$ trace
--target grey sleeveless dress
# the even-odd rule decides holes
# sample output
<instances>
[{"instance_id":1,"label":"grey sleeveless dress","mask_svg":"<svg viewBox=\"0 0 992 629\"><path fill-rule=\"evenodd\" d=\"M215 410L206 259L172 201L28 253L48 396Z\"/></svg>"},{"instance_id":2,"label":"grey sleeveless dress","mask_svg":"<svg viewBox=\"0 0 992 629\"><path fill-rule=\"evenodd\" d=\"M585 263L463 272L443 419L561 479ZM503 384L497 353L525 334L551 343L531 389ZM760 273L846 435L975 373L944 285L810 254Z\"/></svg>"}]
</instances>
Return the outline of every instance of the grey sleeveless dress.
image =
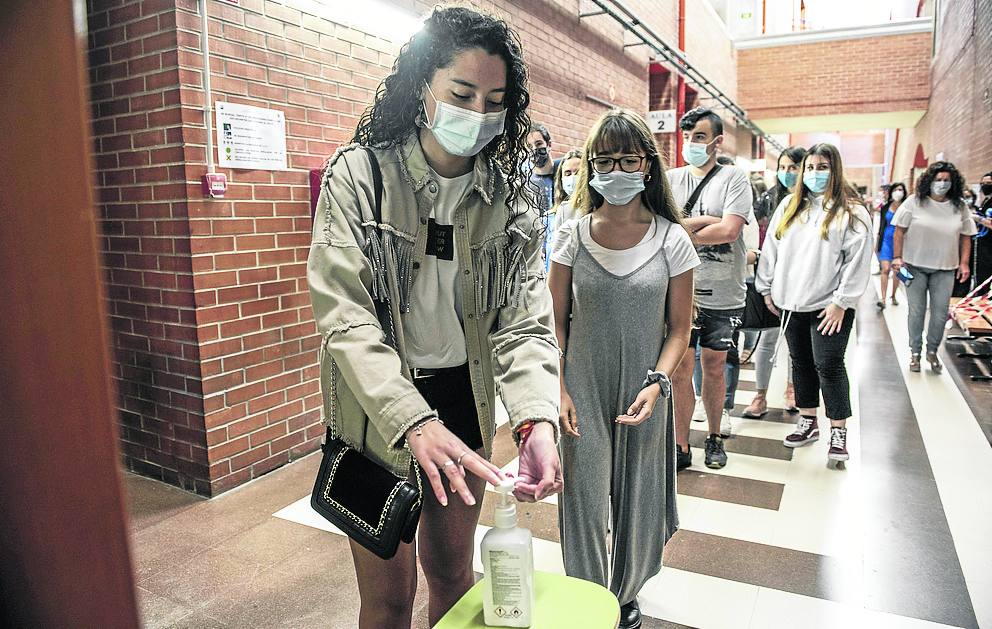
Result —
<instances>
[{"instance_id":1,"label":"grey sleeveless dress","mask_svg":"<svg viewBox=\"0 0 992 629\"><path fill-rule=\"evenodd\" d=\"M666 336L665 312L670 268L662 245L656 254L633 272L619 277L605 270L582 243L581 228L588 215L577 225L573 237L580 239L572 268L572 316L566 347L564 382L576 408L580 439L562 434L561 449L565 485L559 500L559 523L566 574L608 586L623 605L634 599L646 581L660 571L663 547L677 529L674 420L670 395L659 399L650 418L638 426L617 425L614 418L625 413L641 389L646 372L655 368ZM612 563L607 553L607 532L612 518ZM672 223L659 236L667 240Z\"/></svg>"}]
</instances>

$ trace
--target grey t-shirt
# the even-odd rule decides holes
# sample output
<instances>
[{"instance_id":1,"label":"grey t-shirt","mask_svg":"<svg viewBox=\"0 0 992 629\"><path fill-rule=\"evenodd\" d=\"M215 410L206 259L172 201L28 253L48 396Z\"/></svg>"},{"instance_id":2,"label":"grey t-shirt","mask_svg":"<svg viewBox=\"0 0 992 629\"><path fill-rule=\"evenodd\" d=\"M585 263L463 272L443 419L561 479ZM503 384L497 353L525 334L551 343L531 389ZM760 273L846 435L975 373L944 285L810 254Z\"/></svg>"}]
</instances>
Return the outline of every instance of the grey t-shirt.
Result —
<instances>
[{"instance_id":1,"label":"grey t-shirt","mask_svg":"<svg viewBox=\"0 0 992 629\"><path fill-rule=\"evenodd\" d=\"M695 270L695 294L698 305L703 308L722 310L743 308L745 304L746 286L746 250L742 233L734 242L718 245L707 245L696 247L702 264ZM752 193L747 175L743 169L733 166L722 166L705 187L687 217L705 215L722 217L726 214L734 214L749 222L752 210ZM675 204L682 209L694 190L703 180L692 175L689 166L667 170Z\"/></svg>"}]
</instances>

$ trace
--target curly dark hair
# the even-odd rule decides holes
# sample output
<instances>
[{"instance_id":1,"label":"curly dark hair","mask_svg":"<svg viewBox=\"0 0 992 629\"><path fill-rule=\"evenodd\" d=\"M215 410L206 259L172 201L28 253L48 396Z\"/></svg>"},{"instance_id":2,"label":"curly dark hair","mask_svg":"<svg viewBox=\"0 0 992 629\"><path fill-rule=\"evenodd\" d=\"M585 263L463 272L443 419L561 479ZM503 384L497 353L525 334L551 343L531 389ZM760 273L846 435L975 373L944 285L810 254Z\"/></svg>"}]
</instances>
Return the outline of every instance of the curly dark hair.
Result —
<instances>
[{"instance_id":1,"label":"curly dark hair","mask_svg":"<svg viewBox=\"0 0 992 629\"><path fill-rule=\"evenodd\" d=\"M962 195L965 185L964 178L954 164L946 161L937 161L930 165L917 181L916 194L919 200L925 200L930 196L932 185L938 173L946 172L950 174L951 187L946 196L958 210L964 206Z\"/></svg>"},{"instance_id":2,"label":"curly dark hair","mask_svg":"<svg viewBox=\"0 0 992 629\"><path fill-rule=\"evenodd\" d=\"M429 83L437 70L449 66L458 53L478 47L503 59L507 68L507 83L504 98L506 113L503 133L492 140L480 153L492 162L506 180L508 191L506 202L508 209L513 208L517 199L522 199L534 207L534 194L519 166L527 156L526 138L532 126L527 112L530 98L527 86L528 76L519 38L506 22L493 16L462 7L436 7L423 26L400 50L390 73L378 87L373 102L362 115L352 141L365 145L378 145L398 143L417 130L423 102L415 95L421 94L425 83ZM515 218L513 211L509 210L508 227Z\"/></svg>"}]
</instances>

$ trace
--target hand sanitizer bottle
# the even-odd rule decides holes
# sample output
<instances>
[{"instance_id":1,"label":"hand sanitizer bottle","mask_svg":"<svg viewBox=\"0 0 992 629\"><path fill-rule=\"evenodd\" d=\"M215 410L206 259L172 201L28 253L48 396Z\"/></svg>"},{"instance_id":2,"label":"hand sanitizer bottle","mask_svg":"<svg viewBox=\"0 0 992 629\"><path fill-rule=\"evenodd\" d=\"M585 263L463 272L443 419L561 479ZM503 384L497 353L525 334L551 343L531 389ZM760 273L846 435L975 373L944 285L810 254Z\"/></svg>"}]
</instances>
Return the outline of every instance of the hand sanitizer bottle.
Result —
<instances>
[{"instance_id":1,"label":"hand sanitizer bottle","mask_svg":"<svg viewBox=\"0 0 992 629\"><path fill-rule=\"evenodd\" d=\"M533 621L534 595L534 576L532 535L529 529L517 527L516 499L513 495L514 479L508 478L503 480L496 489L498 498L495 514L495 527L485 534L481 543L481 551L484 574L483 607L485 623L490 626L507 627L530 627Z\"/></svg>"}]
</instances>

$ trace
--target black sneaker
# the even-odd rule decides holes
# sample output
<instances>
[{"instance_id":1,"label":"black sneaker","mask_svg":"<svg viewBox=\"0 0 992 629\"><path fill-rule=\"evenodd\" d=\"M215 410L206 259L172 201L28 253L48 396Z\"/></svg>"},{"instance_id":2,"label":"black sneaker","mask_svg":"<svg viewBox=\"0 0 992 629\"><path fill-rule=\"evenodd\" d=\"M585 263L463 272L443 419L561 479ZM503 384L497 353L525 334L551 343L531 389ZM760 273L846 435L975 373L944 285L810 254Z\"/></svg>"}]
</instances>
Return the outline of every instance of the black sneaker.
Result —
<instances>
[{"instance_id":1,"label":"black sneaker","mask_svg":"<svg viewBox=\"0 0 992 629\"><path fill-rule=\"evenodd\" d=\"M678 472L691 466L692 462L692 458L691 447L687 446L687 450L683 452L680 446L676 445L677 453L677 463L676 468Z\"/></svg>"},{"instance_id":2,"label":"black sneaker","mask_svg":"<svg viewBox=\"0 0 992 629\"><path fill-rule=\"evenodd\" d=\"M727 455L724 449L723 440L719 435L710 435L705 442L705 464L708 468L719 469L725 467L727 460Z\"/></svg>"}]
</instances>

